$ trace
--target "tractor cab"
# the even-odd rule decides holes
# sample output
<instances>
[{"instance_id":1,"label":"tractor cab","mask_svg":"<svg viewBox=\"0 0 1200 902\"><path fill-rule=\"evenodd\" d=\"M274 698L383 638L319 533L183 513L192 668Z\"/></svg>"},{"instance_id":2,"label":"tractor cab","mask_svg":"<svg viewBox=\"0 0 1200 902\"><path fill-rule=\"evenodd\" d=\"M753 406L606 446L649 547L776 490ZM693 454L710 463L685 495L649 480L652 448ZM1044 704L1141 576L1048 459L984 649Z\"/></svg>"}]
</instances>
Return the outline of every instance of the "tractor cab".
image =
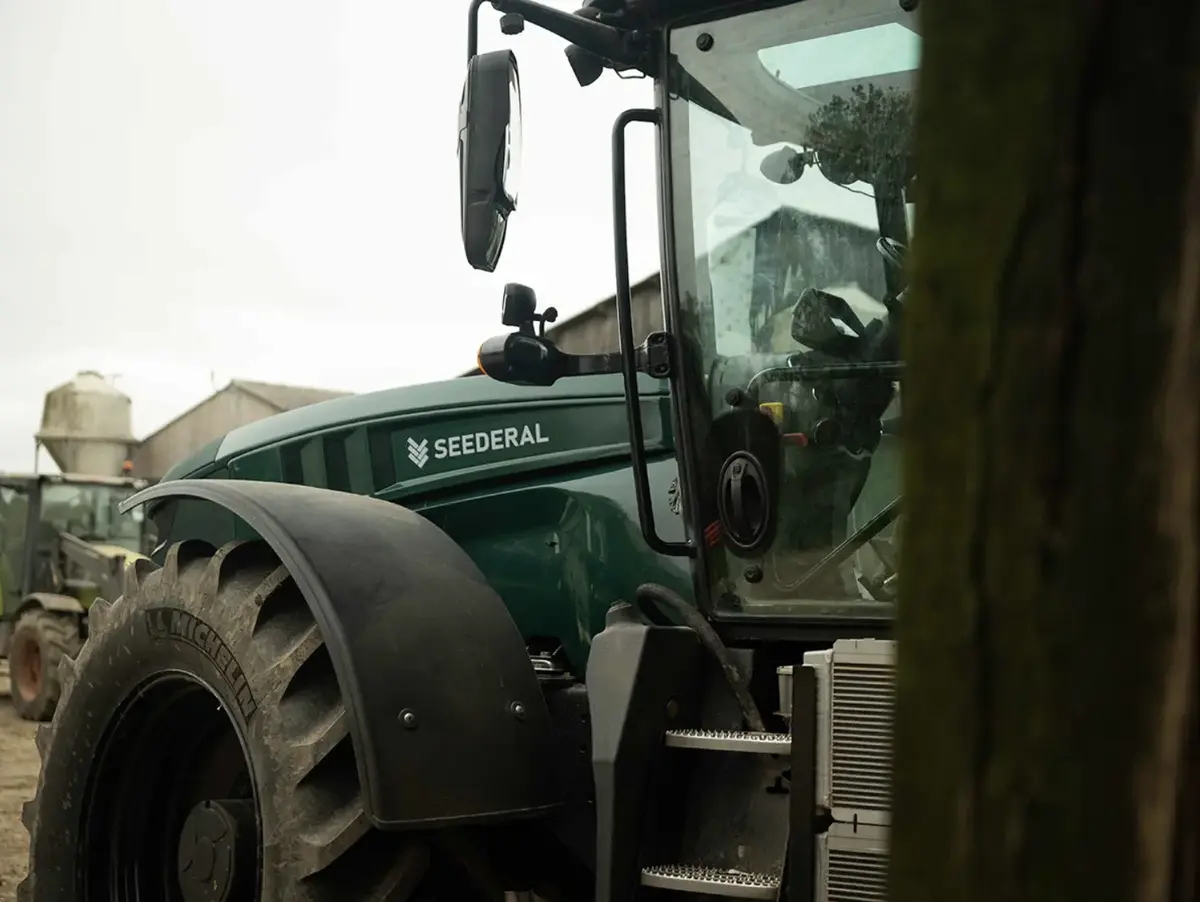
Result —
<instances>
[{"instance_id":1,"label":"tractor cab","mask_svg":"<svg viewBox=\"0 0 1200 902\"><path fill-rule=\"evenodd\" d=\"M139 510L122 515L119 505L146 484L141 480L80 475L32 475L0 474L0 582L5 598L15 599L34 591L44 591L44 586L52 581L45 571L53 565L57 545L64 535L112 556L147 554L149 550L148 522Z\"/></svg>"},{"instance_id":2,"label":"tractor cab","mask_svg":"<svg viewBox=\"0 0 1200 902\"><path fill-rule=\"evenodd\" d=\"M479 362L485 373L505 381L540 385L583 373L626 372L631 412L636 410L637 371L669 380L674 401L688 542L663 543L646 504L641 523L650 546L694 559L698 598L709 616L728 625L890 621L895 597L899 505L901 374L899 328L904 308L904 257L914 214L907 197L915 175L910 152L914 89L921 42L913 3L904 0L811 0L790 3L694 4L597 0L572 16L521 0L494 2L508 34L531 22L567 38L570 65L583 85L608 68L650 76L657 85L656 109L628 111L615 126L613 169L617 299L622 338L620 354L565 355L532 327L537 316L531 290L514 284L505 289L504 322L518 331L484 343ZM509 216L516 208L521 106L516 55L505 50L471 55L460 120L463 237L468 259L478 269L493 270L502 250ZM625 230L624 131L640 122L658 128L664 334L632 335ZM636 476L641 476L639 423L631 416Z\"/></svg>"},{"instance_id":3,"label":"tractor cab","mask_svg":"<svg viewBox=\"0 0 1200 902\"><path fill-rule=\"evenodd\" d=\"M799 901L886 899L894 645L888 639L896 598L900 503L901 327L905 306L905 255L913 222L911 134L921 39L913 0L814 0L740 3L661 0L595 0L571 15L528 0L491 0L506 35L534 24L565 39L570 70L584 87L608 70L654 79L656 106L622 113L611 133L618 352L567 355L547 339L531 288L506 285L502 321L516 330L483 343L478 362L484 373L506 382L539 386L586 373L623 373L641 532L650 549L692 562L694 600L650 584L610 610L608 627L593 640L587 675L596 822L596 901L658 898L661 893ZM518 199L521 110L518 59L511 50L477 53L477 0L472 5L468 69L460 112L459 154L464 251L475 269L494 270ZM663 332L634 335L626 229L625 132L646 125L657 129ZM644 374L669 382L687 540L667 541L657 529L647 473L637 379Z\"/></svg>"}]
</instances>

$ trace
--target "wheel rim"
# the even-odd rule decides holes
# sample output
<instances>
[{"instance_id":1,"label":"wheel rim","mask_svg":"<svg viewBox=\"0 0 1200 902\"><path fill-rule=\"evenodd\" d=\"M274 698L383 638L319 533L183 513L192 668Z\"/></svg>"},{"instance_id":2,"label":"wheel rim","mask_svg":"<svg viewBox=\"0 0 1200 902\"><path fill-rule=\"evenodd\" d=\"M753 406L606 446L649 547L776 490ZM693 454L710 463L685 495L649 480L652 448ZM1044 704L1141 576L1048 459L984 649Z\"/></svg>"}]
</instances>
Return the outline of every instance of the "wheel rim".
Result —
<instances>
[{"instance_id":1,"label":"wheel rim","mask_svg":"<svg viewBox=\"0 0 1200 902\"><path fill-rule=\"evenodd\" d=\"M212 689L190 674L174 673L157 676L130 695L117 710L94 759L82 821L81 839L83 899L119 902L153 899L165 902L250 902L258 898L261 870L259 814L243 736Z\"/></svg>"},{"instance_id":2,"label":"wheel rim","mask_svg":"<svg viewBox=\"0 0 1200 902\"><path fill-rule=\"evenodd\" d=\"M30 637L21 641L18 654L11 656L10 663L13 667L12 678L22 699L28 702L34 701L40 693L42 680L42 659L40 645L36 638Z\"/></svg>"}]
</instances>

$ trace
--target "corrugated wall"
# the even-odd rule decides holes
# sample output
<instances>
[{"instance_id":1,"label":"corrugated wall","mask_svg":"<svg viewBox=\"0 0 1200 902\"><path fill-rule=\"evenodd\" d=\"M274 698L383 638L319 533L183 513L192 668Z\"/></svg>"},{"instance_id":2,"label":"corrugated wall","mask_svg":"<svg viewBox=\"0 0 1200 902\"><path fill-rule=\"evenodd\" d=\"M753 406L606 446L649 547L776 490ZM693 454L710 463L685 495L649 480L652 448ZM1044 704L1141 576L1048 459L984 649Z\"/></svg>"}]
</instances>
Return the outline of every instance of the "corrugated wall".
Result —
<instances>
[{"instance_id":1,"label":"corrugated wall","mask_svg":"<svg viewBox=\"0 0 1200 902\"><path fill-rule=\"evenodd\" d=\"M562 351L572 353L600 353L619 350L615 298L609 298L578 315L547 330L548 334ZM657 274L632 286L633 333L635 341L641 343L649 332L663 330L663 319L659 278Z\"/></svg>"}]
</instances>

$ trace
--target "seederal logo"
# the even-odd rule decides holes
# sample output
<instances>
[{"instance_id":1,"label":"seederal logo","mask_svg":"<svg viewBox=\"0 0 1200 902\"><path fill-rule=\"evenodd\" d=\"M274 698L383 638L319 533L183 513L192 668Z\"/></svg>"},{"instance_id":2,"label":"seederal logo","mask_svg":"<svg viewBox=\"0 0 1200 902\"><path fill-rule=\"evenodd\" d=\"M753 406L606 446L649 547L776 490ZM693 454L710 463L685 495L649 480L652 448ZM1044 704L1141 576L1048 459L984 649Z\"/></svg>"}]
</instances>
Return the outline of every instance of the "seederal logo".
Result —
<instances>
[{"instance_id":1,"label":"seederal logo","mask_svg":"<svg viewBox=\"0 0 1200 902\"><path fill-rule=\"evenodd\" d=\"M428 440L424 439L417 441L410 437L407 440L408 456L414 465L421 469L425 466L429 459L428 446Z\"/></svg>"}]
</instances>

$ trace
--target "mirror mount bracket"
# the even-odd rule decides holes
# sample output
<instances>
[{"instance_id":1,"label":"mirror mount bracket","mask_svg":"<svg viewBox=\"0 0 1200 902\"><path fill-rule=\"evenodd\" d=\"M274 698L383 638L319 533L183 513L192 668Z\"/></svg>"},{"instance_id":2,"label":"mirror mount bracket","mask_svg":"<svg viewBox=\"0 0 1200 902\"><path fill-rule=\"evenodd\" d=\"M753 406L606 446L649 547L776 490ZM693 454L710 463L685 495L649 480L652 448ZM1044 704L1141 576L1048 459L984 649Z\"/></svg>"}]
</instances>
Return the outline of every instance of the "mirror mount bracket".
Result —
<instances>
[{"instance_id":1,"label":"mirror mount bracket","mask_svg":"<svg viewBox=\"0 0 1200 902\"><path fill-rule=\"evenodd\" d=\"M530 0L489 0L496 10L505 14L518 14L526 21L554 34L570 43L615 65L625 67L635 67L644 60L645 49L635 37L635 33L624 30L589 17L567 12Z\"/></svg>"},{"instance_id":2,"label":"mirror mount bracket","mask_svg":"<svg viewBox=\"0 0 1200 902\"><path fill-rule=\"evenodd\" d=\"M669 337L666 332L651 332L641 345L633 349L634 371L659 379L668 379L672 373ZM622 373L622 351L604 353L575 355L564 354L565 361L562 376L613 374Z\"/></svg>"},{"instance_id":3,"label":"mirror mount bracket","mask_svg":"<svg viewBox=\"0 0 1200 902\"><path fill-rule=\"evenodd\" d=\"M469 12L468 35L468 60L478 53L478 10L486 2L502 14L502 31L509 36L520 33L527 22L556 35L581 51L603 60L617 70L649 68L652 48L643 34L634 29L624 29L600 20L601 9L590 3L582 10L571 13L531 0L472 0Z\"/></svg>"},{"instance_id":4,"label":"mirror mount bracket","mask_svg":"<svg viewBox=\"0 0 1200 902\"><path fill-rule=\"evenodd\" d=\"M558 315L556 308L550 307L543 313L532 313L529 318L519 323L505 323L505 325L516 325L519 334L532 337L545 338L545 331L546 325L556 322ZM535 322L537 326L536 334L534 327Z\"/></svg>"},{"instance_id":5,"label":"mirror mount bracket","mask_svg":"<svg viewBox=\"0 0 1200 902\"><path fill-rule=\"evenodd\" d=\"M671 378L672 372L670 339L668 333L661 331L650 332L642 345L635 349L635 369L654 378L663 379Z\"/></svg>"}]
</instances>

